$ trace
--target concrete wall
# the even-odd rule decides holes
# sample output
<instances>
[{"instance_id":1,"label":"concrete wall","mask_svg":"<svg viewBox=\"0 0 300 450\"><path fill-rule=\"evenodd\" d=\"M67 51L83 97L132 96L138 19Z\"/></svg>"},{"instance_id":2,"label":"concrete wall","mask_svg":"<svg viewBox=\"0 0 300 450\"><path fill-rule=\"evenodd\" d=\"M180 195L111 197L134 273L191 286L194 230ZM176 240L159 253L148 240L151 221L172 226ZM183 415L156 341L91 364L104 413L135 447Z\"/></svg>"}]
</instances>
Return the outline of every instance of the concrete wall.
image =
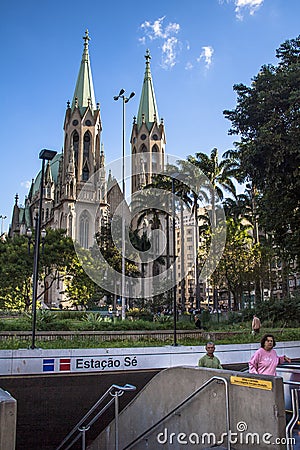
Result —
<instances>
[{"instance_id":1,"label":"concrete wall","mask_svg":"<svg viewBox=\"0 0 300 450\"><path fill-rule=\"evenodd\" d=\"M226 427L226 400L224 383L220 380L214 381L185 405L173 414L132 448L136 450L145 449L198 449L212 448L216 443L227 449L228 439L224 433L231 434L231 449L238 450L258 450L270 449L276 438L285 438L285 415L282 379L278 377L260 376L224 370L217 370L194 367L174 367L162 371L153 378L135 398L121 413L119 417L119 450L124 449L134 439L164 416L213 376L225 378L228 382L230 420L229 425L230 433ZM100 435L94 443L89 446L87 450L111 450L114 446L114 423L111 423ZM285 444L276 444L276 450L285 449ZM236 380L243 383L243 385L235 384ZM204 433L214 433L209 436Z\"/></svg>"},{"instance_id":2,"label":"concrete wall","mask_svg":"<svg viewBox=\"0 0 300 450\"><path fill-rule=\"evenodd\" d=\"M7 392L1 389L0 390L0 450L14 450L16 441L16 430L17 408L17 403L15 399Z\"/></svg>"}]
</instances>

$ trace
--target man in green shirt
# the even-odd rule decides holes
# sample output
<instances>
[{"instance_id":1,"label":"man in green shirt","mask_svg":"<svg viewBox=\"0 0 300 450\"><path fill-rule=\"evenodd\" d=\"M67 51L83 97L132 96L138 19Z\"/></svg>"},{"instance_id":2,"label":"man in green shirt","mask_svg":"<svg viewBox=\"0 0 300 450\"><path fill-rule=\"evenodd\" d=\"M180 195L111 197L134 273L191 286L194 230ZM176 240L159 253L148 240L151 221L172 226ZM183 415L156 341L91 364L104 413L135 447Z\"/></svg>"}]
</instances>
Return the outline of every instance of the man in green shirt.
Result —
<instances>
[{"instance_id":1,"label":"man in green shirt","mask_svg":"<svg viewBox=\"0 0 300 450\"><path fill-rule=\"evenodd\" d=\"M222 369L222 367L219 359L215 356L214 357L215 345L213 342L208 342L205 347L207 354L205 355L199 360L198 365L200 367L210 368L217 369Z\"/></svg>"}]
</instances>

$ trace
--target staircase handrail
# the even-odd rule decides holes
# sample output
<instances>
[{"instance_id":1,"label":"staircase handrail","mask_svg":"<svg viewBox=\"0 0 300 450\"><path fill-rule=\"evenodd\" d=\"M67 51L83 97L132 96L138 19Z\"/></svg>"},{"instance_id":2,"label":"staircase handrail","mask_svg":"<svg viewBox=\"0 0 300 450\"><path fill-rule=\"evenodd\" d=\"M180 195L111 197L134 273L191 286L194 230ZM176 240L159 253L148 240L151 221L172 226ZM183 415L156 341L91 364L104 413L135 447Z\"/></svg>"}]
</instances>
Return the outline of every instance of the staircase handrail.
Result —
<instances>
[{"instance_id":1,"label":"staircase handrail","mask_svg":"<svg viewBox=\"0 0 300 450\"><path fill-rule=\"evenodd\" d=\"M129 450L137 443L162 423L168 418L192 399L201 391L205 388L212 382L218 380L224 382L226 398L225 397L226 407L226 428L227 436L229 436L230 428L230 421L229 404L228 381L226 378L221 377L217 376L214 376L208 380L203 384L195 391L187 397L176 406L164 416L151 426L147 429L131 442L121 450ZM227 450L231 449L230 441L228 438L227 446Z\"/></svg>"},{"instance_id":2,"label":"staircase handrail","mask_svg":"<svg viewBox=\"0 0 300 450\"><path fill-rule=\"evenodd\" d=\"M126 383L123 387L116 384L112 384L107 390L97 401L83 417L74 427L63 440L60 444L55 450L61 450L70 439L74 436L73 440L65 447L65 450L70 449L77 440L82 436L83 446L85 450L85 433L93 424L109 407L115 401L115 418L117 421L118 409L118 397L122 396L126 391L131 391L136 390L135 386ZM112 397L108 402L87 424L83 426L83 425L100 405L110 394ZM118 438L118 431L116 428L116 441ZM116 447L117 449L117 442Z\"/></svg>"}]
</instances>

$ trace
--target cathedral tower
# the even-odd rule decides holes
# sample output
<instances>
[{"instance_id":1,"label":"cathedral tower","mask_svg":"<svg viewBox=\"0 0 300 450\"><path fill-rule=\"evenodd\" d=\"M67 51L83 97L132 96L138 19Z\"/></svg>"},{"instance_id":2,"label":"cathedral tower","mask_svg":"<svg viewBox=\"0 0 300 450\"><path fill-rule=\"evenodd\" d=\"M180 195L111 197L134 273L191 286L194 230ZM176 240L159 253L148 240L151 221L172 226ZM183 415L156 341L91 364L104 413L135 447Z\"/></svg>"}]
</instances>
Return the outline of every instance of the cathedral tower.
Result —
<instances>
[{"instance_id":1,"label":"cathedral tower","mask_svg":"<svg viewBox=\"0 0 300 450\"><path fill-rule=\"evenodd\" d=\"M164 159L166 140L163 119L159 123L159 119L150 67L150 61L151 57L148 49L145 56L146 62L146 66L139 107L137 118L134 119L131 137L132 169L132 194L147 184L151 183L152 175L160 172L164 167Z\"/></svg>"},{"instance_id":2,"label":"cathedral tower","mask_svg":"<svg viewBox=\"0 0 300 450\"><path fill-rule=\"evenodd\" d=\"M100 147L102 126L100 114L100 104L96 104L92 76L89 53L89 35L87 30L84 37L84 49L72 103L68 101L64 124L64 138L63 157L59 175L60 182L57 194L57 205L55 215L55 227L67 229L69 235L83 246L87 248L93 244L93 237L98 230L100 222L107 211L106 186L104 164L104 151ZM83 186L85 190L85 206L81 204L80 217L75 217L75 204Z\"/></svg>"}]
</instances>

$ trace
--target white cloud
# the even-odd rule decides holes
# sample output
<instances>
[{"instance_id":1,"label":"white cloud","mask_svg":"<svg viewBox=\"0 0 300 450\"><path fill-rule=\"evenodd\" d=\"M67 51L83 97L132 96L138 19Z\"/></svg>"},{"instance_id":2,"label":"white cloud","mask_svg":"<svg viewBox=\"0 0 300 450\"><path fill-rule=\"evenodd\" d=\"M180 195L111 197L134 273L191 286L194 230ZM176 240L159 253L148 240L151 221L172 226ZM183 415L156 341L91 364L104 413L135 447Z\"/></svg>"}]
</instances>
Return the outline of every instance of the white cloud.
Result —
<instances>
[{"instance_id":1,"label":"white cloud","mask_svg":"<svg viewBox=\"0 0 300 450\"><path fill-rule=\"evenodd\" d=\"M27 189L29 189L31 187L32 181L23 181L22 183L21 181L21 186Z\"/></svg>"},{"instance_id":2,"label":"white cloud","mask_svg":"<svg viewBox=\"0 0 300 450\"><path fill-rule=\"evenodd\" d=\"M205 66L207 69L211 66L212 60L212 56L214 52L214 49L210 46L203 46L202 49L202 51L200 55L197 59L198 63L199 62L203 59L205 60Z\"/></svg>"},{"instance_id":3,"label":"white cloud","mask_svg":"<svg viewBox=\"0 0 300 450\"><path fill-rule=\"evenodd\" d=\"M191 62L187 62L185 68L185 70L192 70L194 66L193 65Z\"/></svg>"},{"instance_id":4,"label":"white cloud","mask_svg":"<svg viewBox=\"0 0 300 450\"><path fill-rule=\"evenodd\" d=\"M148 21L145 21L140 27L145 33L147 37L151 40L153 40L159 38L166 39L173 35L178 33L180 29L180 25L177 23L170 23L164 27L163 21L164 23L165 16L163 16L152 23Z\"/></svg>"},{"instance_id":5,"label":"white cloud","mask_svg":"<svg viewBox=\"0 0 300 450\"><path fill-rule=\"evenodd\" d=\"M244 14L247 9L251 15L255 15L254 14L263 4L264 0L219 0L220 4L233 2L234 1L236 7L235 10L236 16L239 20L243 20Z\"/></svg>"},{"instance_id":6,"label":"white cloud","mask_svg":"<svg viewBox=\"0 0 300 450\"><path fill-rule=\"evenodd\" d=\"M172 68L176 63L177 51L178 39L174 37L172 37L165 40L162 46L162 66L165 68Z\"/></svg>"},{"instance_id":7,"label":"white cloud","mask_svg":"<svg viewBox=\"0 0 300 450\"><path fill-rule=\"evenodd\" d=\"M235 0L236 9L235 7L236 17L240 20L244 19L243 18L244 11L248 9L250 14L251 15L255 15L254 14L262 5L264 1L265 0Z\"/></svg>"},{"instance_id":8,"label":"white cloud","mask_svg":"<svg viewBox=\"0 0 300 450\"><path fill-rule=\"evenodd\" d=\"M176 36L180 30L180 25L177 23L168 23L165 27L164 24L165 15L151 23L150 21L146 21L139 27L145 34L139 40L142 44L146 44L147 39L152 40L159 39L163 41L161 46L162 54L162 67L166 69L171 68L177 63L177 56L179 51L181 47L181 43Z\"/></svg>"}]
</instances>

